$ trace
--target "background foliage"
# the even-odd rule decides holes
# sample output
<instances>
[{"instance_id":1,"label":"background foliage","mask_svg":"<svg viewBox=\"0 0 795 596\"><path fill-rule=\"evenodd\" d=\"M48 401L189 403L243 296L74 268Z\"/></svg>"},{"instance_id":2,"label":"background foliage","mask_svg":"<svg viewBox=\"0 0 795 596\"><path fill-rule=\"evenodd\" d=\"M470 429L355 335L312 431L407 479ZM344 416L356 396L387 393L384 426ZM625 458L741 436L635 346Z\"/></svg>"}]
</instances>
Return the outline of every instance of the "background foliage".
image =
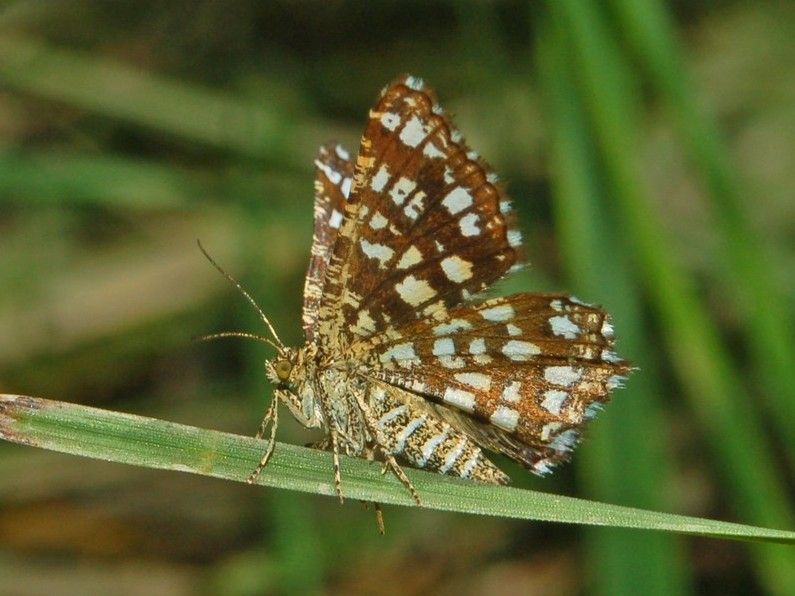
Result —
<instances>
[{"instance_id":1,"label":"background foliage","mask_svg":"<svg viewBox=\"0 0 795 596\"><path fill-rule=\"evenodd\" d=\"M253 435L269 394L260 363L269 352L249 343L196 344L192 337L222 329L257 329L257 319L194 249L197 236L250 289L290 343L300 343L300 295L311 235L311 164L318 144L335 137L355 149L370 103L383 85L402 71L422 75L432 84L470 142L501 174L518 205L532 268L503 283L501 290L568 289L613 311L622 351L641 367L601 416L571 465L540 481L505 463L517 485L634 506L792 529L795 458L795 364L792 321L795 290L795 104L792 89L795 11L778 2L669 3L647 0L466 3L41 2L22 0L1 4L0 28L0 391L38 395ZM388 507L386 538L376 535L371 514L355 504L190 476L117 466L2 444L0 458L0 591L14 594L109 592L158 594L306 592L495 593L795 593L793 549L603 529L584 529ZM279 439L304 444L311 436L284 417Z\"/></svg>"}]
</instances>

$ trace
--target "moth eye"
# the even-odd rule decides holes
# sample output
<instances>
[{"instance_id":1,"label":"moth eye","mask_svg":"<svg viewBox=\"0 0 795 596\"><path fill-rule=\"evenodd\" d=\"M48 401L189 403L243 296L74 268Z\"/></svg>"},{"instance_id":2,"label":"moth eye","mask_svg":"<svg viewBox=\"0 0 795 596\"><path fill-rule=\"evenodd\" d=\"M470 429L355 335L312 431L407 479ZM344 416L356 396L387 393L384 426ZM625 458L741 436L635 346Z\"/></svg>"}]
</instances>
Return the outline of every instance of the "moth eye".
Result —
<instances>
[{"instance_id":1,"label":"moth eye","mask_svg":"<svg viewBox=\"0 0 795 596\"><path fill-rule=\"evenodd\" d=\"M280 360L275 363L274 368L277 376L282 382L286 382L289 378L290 374L292 370L292 364L287 360Z\"/></svg>"}]
</instances>

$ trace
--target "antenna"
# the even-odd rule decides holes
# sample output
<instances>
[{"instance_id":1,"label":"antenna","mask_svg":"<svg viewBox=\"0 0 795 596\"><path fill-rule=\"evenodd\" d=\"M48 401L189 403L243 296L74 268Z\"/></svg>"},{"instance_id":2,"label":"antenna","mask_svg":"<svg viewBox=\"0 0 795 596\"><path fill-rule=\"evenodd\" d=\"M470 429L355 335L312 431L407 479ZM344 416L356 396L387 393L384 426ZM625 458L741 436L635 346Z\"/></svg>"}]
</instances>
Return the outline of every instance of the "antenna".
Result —
<instances>
[{"instance_id":1,"label":"antenna","mask_svg":"<svg viewBox=\"0 0 795 596\"><path fill-rule=\"evenodd\" d=\"M264 340L281 352L286 348L280 339L269 319L247 291L241 285L241 284L228 273L212 258L202 245L200 240L197 239L197 245L207 259L231 284L235 286L238 290L248 301L258 313L273 337L276 341L276 345L265 338L251 334L247 334L240 332L233 332L216 334L213 336L205 336L208 338L234 336L246 337L254 339Z\"/></svg>"},{"instance_id":2,"label":"antenna","mask_svg":"<svg viewBox=\"0 0 795 596\"><path fill-rule=\"evenodd\" d=\"M281 352L281 348L267 337L245 332L237 331L231 331L229 332L223 332L205 335L197 337L195 340L206 341L229 337L239 337L256 340L267 344L273 347L278 351Z\"/></svg>"}]
</instances>

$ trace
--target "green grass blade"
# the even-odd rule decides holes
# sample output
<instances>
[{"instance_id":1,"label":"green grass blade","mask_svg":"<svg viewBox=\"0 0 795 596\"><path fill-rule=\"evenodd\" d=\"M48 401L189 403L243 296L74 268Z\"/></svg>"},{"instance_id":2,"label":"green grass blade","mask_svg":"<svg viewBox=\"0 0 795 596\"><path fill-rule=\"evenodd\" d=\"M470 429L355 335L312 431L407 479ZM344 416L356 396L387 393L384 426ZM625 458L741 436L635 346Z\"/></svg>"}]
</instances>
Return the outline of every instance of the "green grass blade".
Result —
<instances>
[{"instance_id":1,"label":"green grass blade","mask_svg":"<svg viewBox=\"0 0 795 596\"><path fill-rule=\"evenodd\" d=\"M158 163L133 160L106 154L80 154L73 152L34 152L1 150L0 155L0 203L24 199L26 208L45 204L58 205L100 204L106 207L138 210L183 207L206 194L206 176L196 180L196 173L190 174Z\"/></svg>"},{"instance_id":2,"label":"green grass blade","mask_svg":"<svg viewBox=\"0 0 795 596\"><path fill-rule=\"evenodd\" d=\"M785 496L786 491L774 468L772 450L752 401L742 393L742 383L703 305L697 300L691 282L675 259L676 249L668 240L658 217L654 215L643 184L634 135L638 127L637 100L626 95L624 90L631 89L632 78L600 19L595 3L564 0L550 5L565 31L577 68L578 81L595 135L607 178L619 212L623 231L629 239L660 320L669 355L723 471L723 477L732 494L732 500L737 509L759 524L790 526L795 518ZM774 593L795 593L795 570L790 556L777 549L758 547L755 551L761 581Z\"/></svg>"},{"instance_id":3,"label":"green grass blade","mask_svg":"<svg viewBox=\"0 0 795 596\"><path fill-rule=\"evenodd\" d=\"M152 130L174 135L180 138L303 169L307 167L307 155L313 155L319 140L321 128L307 121L296 123L277 109L278 97L269 102L256 103L235 98L220 92L177 81L92 55L55 48L42 42L21 36L0 35L0 83L11 89L65 103ZM333 127L325 126L327 135Z\"/></svg>"},{"instance_id":4,"label":"green grass blade","mask_svg":"<svg viewBox=\"0 0 795 596\"><path fill-rule=\"evenodd\" d=\"M604 305L613 315L619 339L619 353L630 359L641 369L629 379L628 388L616 393L609 407L589 429L588 439L577 459L579 475L589 494L600 500L654 509L664 509L670 506L670 487L674 478L671 462L661 439L665 433L659 396L653 389L662 385L647 347L653 343L645 337L640 294L630 270L626 247L613 232L617 226L614 216L608 211L595 150L579 98L570 76L571 68L560 32L548 18L542 25L537 55L550 118L552 148L550 160L555 218L566 269L577 297ZM681 544L669 535L599 529L589 533L587 543L589 569L594 578L594 592L611 596L643 594L685 594L688 581Z\"/></svg>"},{"instance_id":5,"label":"green grass blade","mask_svg":"<svg viewBox=\"0 0 795 596\"><path fill-rule=\"evenodd\" d=\"M26 396L0 395L0 437L11 442L109 461L160 469L166 469L243 482L261 456L264 443L252 438L182 425L166 421ZM483 486L407 468L407 472L423 498L424 506L433 509L542 521L669 531L721 538L795 544L795 532L654 512L507 487ZM278 444L269 467L259 478L260 485L334 496L331 455L325 452L286 444ZM343 487L348 498L407 506L413 505L412 498L396 478L382 475L380 464L356 458L342 457Z\"/></svg>"},{"instance_id":6,"label":"green grass blade","mask_svg":"<svg viewBox=\"0 0 795 596\"><path fill-rule=\"evenodd\" d=\"M728 249L719 253L724 259L722 270L732 291L727 295L739 297L739 306L745 313L745 332L772 414L771 419L790 460L795 467L795 380L795 327L793 323L793 310L786 300L758 235L751 229L748 208L749 194L741 191L733 172L727 152L714 125L699 108L676 43L671 19L662 3L657 0L611 0L622 30L650 73L652 83L669 106L692 159L705 180L723 246Z\"/></svg>"}]
</instances>

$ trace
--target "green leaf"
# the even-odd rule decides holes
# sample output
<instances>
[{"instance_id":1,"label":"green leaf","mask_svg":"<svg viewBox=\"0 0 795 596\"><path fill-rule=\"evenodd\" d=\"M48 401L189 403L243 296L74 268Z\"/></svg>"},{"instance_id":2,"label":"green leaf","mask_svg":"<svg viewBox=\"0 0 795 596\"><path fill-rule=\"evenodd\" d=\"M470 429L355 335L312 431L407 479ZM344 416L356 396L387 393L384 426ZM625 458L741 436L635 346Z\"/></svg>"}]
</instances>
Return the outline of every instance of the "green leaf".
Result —
<instances>
[{"instance_id":1,"label":"green leaf","mask_svg":"<svg viewBox=\"0 0 795 596\"><path fill-rule=\"evenodd\" d=\"M243 482L263 453L263 442L252 438L177 424L161 420L38 398L13 395L0 395L0 437L11 442L104 460L160 469L173 470ZM795 544L795 532L754 527L738 524L650 511L507 487L485 486L407 468L407 473L419 492L426 508L532 520L669 531L713 537ZM331 454L316 450L279 443L271 462L258 481L261 485L334 496ZM343 488L348 498L412 507L413 502L405 488L391 475L382 476L380 464L356 458L342 457Z\"/></svg>"}]
</instances>

